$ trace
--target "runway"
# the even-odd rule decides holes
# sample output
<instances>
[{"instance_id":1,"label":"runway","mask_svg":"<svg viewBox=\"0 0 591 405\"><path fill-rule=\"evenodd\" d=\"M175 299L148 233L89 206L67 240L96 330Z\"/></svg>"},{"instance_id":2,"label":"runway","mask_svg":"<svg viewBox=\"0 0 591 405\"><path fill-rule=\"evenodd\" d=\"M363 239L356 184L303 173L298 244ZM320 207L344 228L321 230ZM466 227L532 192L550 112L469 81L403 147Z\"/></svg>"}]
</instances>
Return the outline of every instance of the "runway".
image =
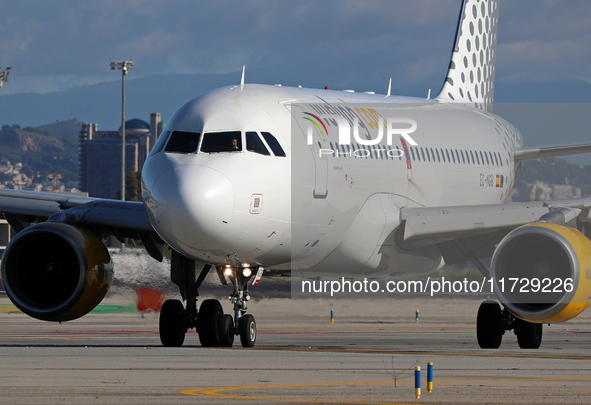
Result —
<instances>
[{"instance_id":1,"label":"runway","mask_svg":"<svg viewBox=\"0 0 591 405\"><path fill-rule=\"evenodd\" d=\"M512 332L507 332L499 350L480 350L476 344L475 319L480 299L422 299L345 301L269 299L251 303L250 308L257 320L259 332L255 349L241 349L238 337L232 349L201 349L196 333L188 334L183 348L162 348L159 341L157 313L142 315L132 312L90 314L79 320L62 324L40 322L14 312L4 299L0 306L0 403L21 404L104 404L220 404L347 403L351 404L482 403L591 403L591 318L588 312L565 324L546 326L542 346L539 350L520 350ZM414 380L415 364L423 369L421 397L415 399ZM428 394L426 387L427 362L434 363L434 390ZM335 313L335 324L330 323L330 309ZM419 323L415 322L415 309L420 309ZM224 301L224 311L230 311L230 305Z\"/></svg>"}]
</instances>

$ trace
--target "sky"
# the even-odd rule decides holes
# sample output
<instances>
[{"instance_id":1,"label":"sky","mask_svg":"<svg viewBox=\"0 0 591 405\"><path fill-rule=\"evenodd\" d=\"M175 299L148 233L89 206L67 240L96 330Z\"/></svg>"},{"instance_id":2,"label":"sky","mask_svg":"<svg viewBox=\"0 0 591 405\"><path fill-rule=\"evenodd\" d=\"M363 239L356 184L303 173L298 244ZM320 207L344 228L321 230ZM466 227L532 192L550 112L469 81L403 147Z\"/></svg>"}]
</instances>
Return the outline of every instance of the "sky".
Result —
<instances>
[{"instance_id":1,"label":"sky","mask_svg":"<svg viewBox=\"0 0 591 405\"><path fill-rule=\"evenodd\" d=\"M347 83L367 83L368 88L356 89L385 92L389 78L393 77L394 87L416 93L440 88L448 65L461 0L417 0L265 1L108 0L92 1L67 0L45 1L23 0L0 0L0 68L12 67L10 81L2 89L2 94L43 93L65 90L76 86L120 80L120 76L109 70L109 60L133 60L135 65L127 80L159 74L182 73L219 73L240 72L243 65L247 65L247 75L269 83L316 85L325 82L336 88L348 88ZM501 0L497 73L497 81L508 83L524 81L549 81L565 79L591 79L591 0Z\"/></svg>"}]
</instances>

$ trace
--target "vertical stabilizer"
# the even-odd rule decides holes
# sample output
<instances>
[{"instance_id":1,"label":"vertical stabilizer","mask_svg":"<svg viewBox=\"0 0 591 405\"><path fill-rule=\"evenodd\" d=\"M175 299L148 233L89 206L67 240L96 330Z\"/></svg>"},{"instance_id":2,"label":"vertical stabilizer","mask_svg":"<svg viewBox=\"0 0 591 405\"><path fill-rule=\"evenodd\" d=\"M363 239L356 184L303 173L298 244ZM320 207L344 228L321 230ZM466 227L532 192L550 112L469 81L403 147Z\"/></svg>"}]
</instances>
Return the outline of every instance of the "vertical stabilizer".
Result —
<instances>
[{"instance_id":1,"label":"vertical stabilizer","mask_svg":"<svg viewBox=\"0 0 591 405\"><path fill-rule=\"evenodd\" d=\"M436 99L441 102L474 103L477 107L492 112L494 93L495 68L499 4L499 0L463 0L448 74L442 89Z\"/></svg>"}]
</instances>

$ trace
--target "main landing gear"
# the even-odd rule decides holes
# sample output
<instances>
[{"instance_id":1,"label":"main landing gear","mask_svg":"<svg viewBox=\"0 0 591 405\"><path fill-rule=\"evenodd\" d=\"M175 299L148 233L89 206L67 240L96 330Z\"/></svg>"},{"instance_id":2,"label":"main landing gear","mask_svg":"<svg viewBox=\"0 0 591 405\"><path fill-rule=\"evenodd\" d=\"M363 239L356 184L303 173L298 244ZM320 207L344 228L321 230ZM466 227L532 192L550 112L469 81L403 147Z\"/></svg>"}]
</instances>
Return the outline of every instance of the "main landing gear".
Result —
<instances>
[{"instance_id":1,"label":"main landing gear","mask_svg":"<svg viewBox=\"0 0 591 405\"><path fill-rule=\"evenodd\" d=\"M243 347L254 347L257 335L256 322L252 315L246 314L247 302L250 298L248 294L248 282L252 275L252 271L249 267L235 268L230 266L216 269L221 282L226 285L228 279L233 284L234 290L229 298L234 305L234 317L229 314L224 314L220 302L215 299L204 300L197 311L197 305L198 289L213 266L206 264L196 280L195 261L173 251L171 261L171 280L179 286L182 298L186 303L186 308L180 300L166 300L161 309L159 324L159 331L162 344L166 347L181 347L188 329L196 328L202 347L232 347L236 335L240 335L240 340Z\"/></svg>"},{"instance_id":2,"label":"main landing gear","mask_svg":"<svg viewBox=\"0 0 591 405\"><path fill-rule=\"evenodd\" d=\"M505 331L513 329L521 349L538 349L541 343L543 331L542 324L531 323L515 317L511 313L506 310L501 309L501 306L495 301L484 301L480 306L477 317L477 339L480 347L483 348L495 349L500 347Z\"/></svg>"}]
</instances>

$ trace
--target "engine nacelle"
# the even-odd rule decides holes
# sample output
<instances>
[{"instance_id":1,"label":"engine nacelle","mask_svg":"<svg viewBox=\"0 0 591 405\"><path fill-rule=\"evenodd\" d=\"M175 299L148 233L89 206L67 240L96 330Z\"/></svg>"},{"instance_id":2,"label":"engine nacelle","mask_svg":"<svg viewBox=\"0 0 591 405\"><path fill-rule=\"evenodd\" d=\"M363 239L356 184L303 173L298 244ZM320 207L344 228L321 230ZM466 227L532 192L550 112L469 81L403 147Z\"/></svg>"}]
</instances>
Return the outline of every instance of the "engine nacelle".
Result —
<instances>
[{"instance_id":1,"label":"engine nacelle","mask_svg":"<svg viewBox=\"0 0 591 405\"><path fill-rule=\"evenodd\" d=\"M113 264L107 248L96 236L86 229L60 223L47 222L29 227L17 234L8 245L2 258L1 269L2 279L7 295L20 310L32 317L48 321L66 321L78 318L86 314L96 307L105 296L113 280Z\"/></svg>"},{"instance_id":2,"label":"engine nacelle","mask_svg":"<svg viewBox=\"0 0 591 405\"><path fill-rule=\"evenodd\" d=\"M499 244L493 256L491 267L491 274L494 281L495 293L506 308L517 317L533 323L559 323L574 318L590 305L591 297L591 241L578 230L551 223L534 223L513 230Z\"/></svg>"}]
</instances>

